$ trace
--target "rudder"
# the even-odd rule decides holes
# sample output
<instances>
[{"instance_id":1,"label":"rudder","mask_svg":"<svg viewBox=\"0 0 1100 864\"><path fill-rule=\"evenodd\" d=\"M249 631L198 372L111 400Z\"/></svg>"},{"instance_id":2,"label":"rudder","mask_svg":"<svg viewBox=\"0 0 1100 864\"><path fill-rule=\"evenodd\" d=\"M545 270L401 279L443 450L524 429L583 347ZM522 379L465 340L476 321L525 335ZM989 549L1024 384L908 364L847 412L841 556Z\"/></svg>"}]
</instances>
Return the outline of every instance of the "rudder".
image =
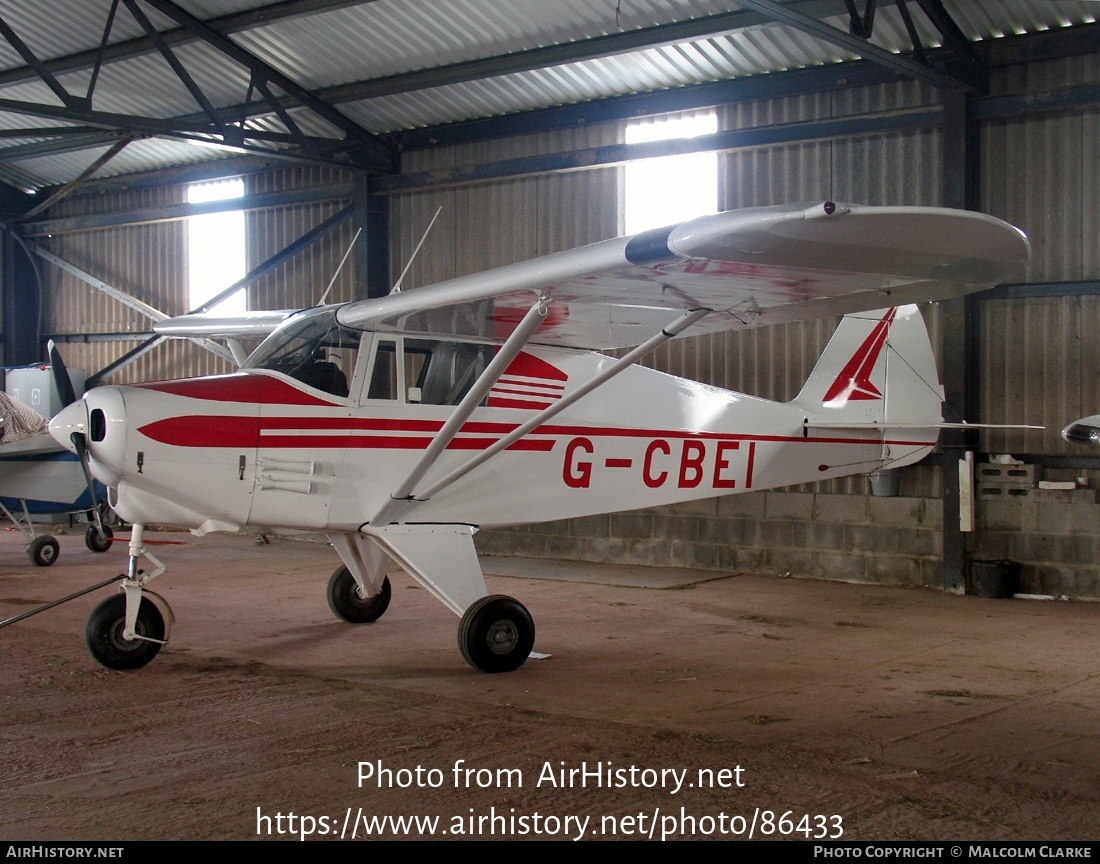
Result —
<instances>
[{"instance_id":1,"label":"rudder","mask_svg":"<svg viewBox=\"0 0 1100 864\"><path fill-rule=\"evenodd\" d=\"M801 391L791 404L804 411L810 423L933 427L941 421L943 395L931 343L923 318L915 305L845 315Z\"/></svg>"}]
</instances>

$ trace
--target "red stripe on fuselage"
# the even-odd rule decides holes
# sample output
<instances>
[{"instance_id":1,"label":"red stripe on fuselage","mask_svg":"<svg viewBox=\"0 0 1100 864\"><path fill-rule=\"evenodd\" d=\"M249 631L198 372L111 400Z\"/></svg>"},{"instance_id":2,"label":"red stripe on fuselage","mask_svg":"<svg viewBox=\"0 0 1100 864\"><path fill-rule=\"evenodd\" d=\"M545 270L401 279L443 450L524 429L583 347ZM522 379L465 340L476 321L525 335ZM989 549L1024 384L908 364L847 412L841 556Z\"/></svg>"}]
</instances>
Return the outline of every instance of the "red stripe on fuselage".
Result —
<instances>
[{"instance_id":1,"label":"red stripe on fuselage","mask_svg":"<svg viewBox=\"0 0 1100 864\"><path fill-rule=\"evenodd\" d=\"M543 410L549 407L553 403L528 401L497 396L491 393L487 403L488 407L499 408L513 408L533 410Z\"/></svg>"},{"instance_id":2,"label":"red stripe on fuselage","mask_svg":"<svg viewBox=\"0 0 1100 864\"><path fill-rule=\"evenodd\" d=\"M132 386L200 400L254 404L270 404L339 407L340 403L322 399L270 374L235 373L227 375L139 384Z\"/></svg>"},{"instance_id":3,"label":"red stripe on fuselage","mask_svg":"<svg viewBox=\"0 0 1100 864\"><path fill-rule=\"evenodd\" d=\"M539 389L542 390L550 390L561 393L565 389L564 385L550 384L541 383L527 379L510 378L502 375L498 380L498 385L519 386Z\"/></svg>"},{"instance_id":4,"label":"red stripe on fuselage","mask_svg":"<svg viewBox=\"0 0 1100 864\"><path fill-rule=\"evenodd\" d=\"M365 419L341 417L281 417L269 418L207 415L166 418L140 427L137 431L151 439L173 447L250 448L260 447L336 449L352 448L417 449L425 447L442 425L442 421L406 419ZM605 427L544 425L532 431L530 436L548 436L552 438L579 437L718 440L731 441L818 444L868 444L870 439L843 437L804 437L800 435L778 435ZM476 437L457 438L449 445L451 449L481 449L514 430L517 424L475 421L464 424L459 434ZM551 450L554 440L524 438L509 449ZM932 446L926 441L888 439L883 443L902 446Z\"/></svg>"}]
</instances>

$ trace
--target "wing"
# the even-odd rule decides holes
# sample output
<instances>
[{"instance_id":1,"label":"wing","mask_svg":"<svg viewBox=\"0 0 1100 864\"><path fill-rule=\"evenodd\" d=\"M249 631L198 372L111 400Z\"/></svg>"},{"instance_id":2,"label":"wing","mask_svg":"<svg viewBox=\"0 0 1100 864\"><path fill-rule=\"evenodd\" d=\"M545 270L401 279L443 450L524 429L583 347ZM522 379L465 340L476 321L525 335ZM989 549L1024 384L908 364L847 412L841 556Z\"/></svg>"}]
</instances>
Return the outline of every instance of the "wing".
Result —
<instances>
[{"instance_id":1,"label":"wing","mask_svg":"<svg viewBox=\"0 0 1100 864\"><path fill-rule=\"evenodd\" d=\"M155 332L161 335L177 337L235 338L264 337L274 330L282 321L296 310L277 310L268 312L248 312L232 316L221 316L203 313L198 313L174 317L155 323L153 328Z\"/></svg>"},{"instance_id":2,"label":"wing","mask_svg":"<svg viewBox=\"0 0 1100 864\"><path fill-rule=\"evenodd\" d=\"M730 211L635 235L606 241L384 297L347 304L337 312L340 323L353 327L429 335L501 340L507 336L540 294L552 300L547 317L531 341L538 344L604 349L637 345L670 323L678 310L713 309L691 332L745 328L946 298L994 286L1022 268L1030 256L1027 238L1016 227L984 214L938 208L838 205L828 202Z\"/></svg>"}]
</instances>

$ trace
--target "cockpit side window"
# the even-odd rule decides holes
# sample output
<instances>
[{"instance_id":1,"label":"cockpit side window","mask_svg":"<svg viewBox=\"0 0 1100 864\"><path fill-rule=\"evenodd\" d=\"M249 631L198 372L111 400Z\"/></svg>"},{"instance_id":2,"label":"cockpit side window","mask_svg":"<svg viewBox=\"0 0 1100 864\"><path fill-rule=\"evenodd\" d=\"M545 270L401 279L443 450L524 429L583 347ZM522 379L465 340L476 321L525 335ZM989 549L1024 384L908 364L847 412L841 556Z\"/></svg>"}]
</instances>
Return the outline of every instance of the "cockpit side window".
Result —
<instances>
[{"instance_id":1,"label":"cockpit side window","mask_svg":"<svg viewBox=\"0 0 1100 864\"><path fill-rule=\"evenodd\" d=\"M492 358L495 349L488 345L442 341L420 340L406 340L406 357L411 352L417 352L426 359L417 380L421 404L442 405L457 405L471 388Z\"/></svg>"},{"instance_id":2,"label":"cockpit side window","mask_svg":"<svg viewBox=\"0 0 1100 864\"><path fill-rule=\"evenodd\" d=\"M398 399L398 351L400 351L406 402L435 405L457 405L470 389L494 355L494 347L486 345L406 338L399 342L384 340L378 343L368 391L368 399Z\"/></svg>"},{"instance_id":3,"label":"cockpit side window","mask_svg":"<svg viewBox=\"0 0 1100 864\"><path fill-rule=\"evenodd\" d=\"M393 341L385 340L379 342L376 349L374 362L367 394L368 399L396 400L398 396L397 356L396 345Z\"/></svg>"}]
</instances>

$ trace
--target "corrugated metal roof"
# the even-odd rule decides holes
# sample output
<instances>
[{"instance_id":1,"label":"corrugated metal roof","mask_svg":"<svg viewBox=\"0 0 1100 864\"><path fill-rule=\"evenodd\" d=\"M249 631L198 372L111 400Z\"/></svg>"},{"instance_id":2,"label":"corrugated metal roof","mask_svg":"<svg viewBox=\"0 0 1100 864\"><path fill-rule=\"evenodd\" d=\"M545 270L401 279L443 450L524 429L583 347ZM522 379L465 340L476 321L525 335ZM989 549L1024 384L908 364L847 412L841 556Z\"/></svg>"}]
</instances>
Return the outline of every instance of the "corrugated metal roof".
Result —
<instances>
[{"instance_id":1,"label":"corrugated metal roof","mask_svg":"<svg viewBox=\"0 0 1100 864\"><path fill-rule=\"evenodd\" d=\"M768 23L758 14L719 0L488 0L374 0L271 4L256 0L176 0L181 10L220 27L233 43L298 84L330 100L342 114L376 134L753 75L836 63L857 58L853 51L786 25ZM0 15L42 62L76 57L57 70L57 81L74 97L85 96L111 4L109 0L8 0ZM141 51L107 59L98 73L92 104L95 111L157 119L204 118L199 101L154 46L146 45ZM1008 0L992 3L946 0L945 8L971 42L1095 22L1099 4L1085 0ZM191 37L169 39L173 52L208 101L221 110L260 98L245 67L211 45ZM32 134L0 141L0 180L27 188L51 185L75 176L96 158L96 151L26 153L26 144L46 137ZM34 73L13 46L0 39L0 98L58 107L61 99ZM638 33L655 34L644 46L626 47L620 43L583 59L548 60L538 67L510 71L509 62L530 50ZM190 149L196 161L211 158L210 149L172 142L161 146L130 147L98 172L102 176L178 164ZM881 4L875 16L872 43L892 53L909 53L912 41L894 4ZM791 0L790 7L816 16L842 31L848 28L842 0ZM119 5L106 43L113 48L144 37L143 29L124 5ZM20 114L0 109L0 129L15 130L64 125L65 117ZM500 63L466 80L435 84L432 78L453 65L500 57ZM291 115L303 135L333 136L334 126L314 111L299 108ZM908 4L925 48L938 46L941 37L915 3ZM178 31L180 25L142 0L137 5L161 32ZM288 127L273 111L249 120L251 127L284 134ZM660 29L701 21L721 30L691 35ZM259 10L267 16L243 22L230 16ZM400 76L387 87L386 78L426 72L416 83ZM298 14L279 17L288 8Z\"/></svg>"}]
</instances>

